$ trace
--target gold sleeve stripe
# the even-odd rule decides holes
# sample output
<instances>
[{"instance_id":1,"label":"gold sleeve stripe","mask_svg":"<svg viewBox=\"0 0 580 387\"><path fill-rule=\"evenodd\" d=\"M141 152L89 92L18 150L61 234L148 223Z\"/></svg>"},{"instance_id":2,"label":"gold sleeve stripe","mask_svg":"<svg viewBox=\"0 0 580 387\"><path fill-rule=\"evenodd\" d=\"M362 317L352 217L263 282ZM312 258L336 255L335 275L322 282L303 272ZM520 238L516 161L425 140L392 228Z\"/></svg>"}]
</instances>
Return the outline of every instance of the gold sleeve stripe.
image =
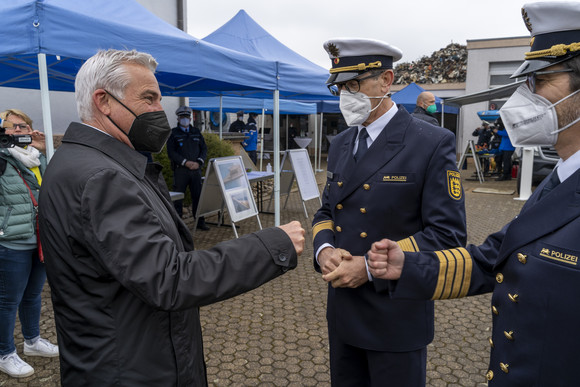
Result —
<instances>
[{"instance_id":1,"label":"gold sleeve stripe","mask_svg":"<svg viewBox=\"0 0 580 387\"><path fill-rule=\"evenodd\" d=\"M459 297L466 297L469 290L472 273L473 265L473 261L471 256L468 251L464 248L458 248L459 252L463 255L463 258L465 262L464 274L464 278L460 293L459 292Z\"/></svg>"},{"instance_id":2,"label":"gold sleeve stripe","mask_svg":"<svg viewBox=\"0 0 580 387\"><path fill-rule=\"evenodd\" d=\"M329 230L334 231L334 223L331 219L326 221L322 221L318 223L313 226L313 238L314 240L317 234L317 233L323 230Z\"/></svg>"},{"instance_id":3,"label":"gold sleeve stripe","mask_svg":"<svg viewBox=\"0 0 580 387\"><path fill-rule=\"evenodd\" d=\"M451 294L449 298L457 298L459 294L461 287L462 283L464 280L464 271L465 261L463 256L458 249L453 249L449 251L453 254L456 262L456 271Z\"/></svg>"},{"instance_id":4,"label":"gold sleeve stripe","mask_svg":"<svg viewBox=\"0 0 580 387\"><path fill-rule=\"evenodd\" d=\"M447 266L447 259L444 254L440 251L436 251L435 253L440 262L439 269L439 274L436 287L432 299L433 300L441 299L441 296L443 291L443 287L445 282L445 278Z\"/></svg>"},{"instance_id":5,"label":"gold sleeve stripe","mask_svg":"<svg viewBox=\"0 0 580 387\"><path fill-rule=\"evenodd\" d=\"M445 284L443 293L441 299L449 299L451 294L452 286L455 274L456 274L456 260L452 253L448 250L443 251L447 259L448 268L447 269L447 274L445 280Z\"/></svg>"},{"instance_id":6,"label":"gold sleeve stripe","mask_svg":"<svg viewBox=\"0 0 580 387\"><path fill-rule=\"evenodd\" d=\"M433 295L432 300L441 299L458 298L466 296L469 290L473 264L471 256L465 248L459 248L441 251L436 251L435 253L439 260L440 264L439 273L436 288Z\"/></svg>"},{"instance_id":7,"label":"gold sleeve stripe","mask_svg":"<svg viewBox=\"0 0 580 387\"><path fill-rule=\"evenodd\" d=\"M401 248L404 252L415 252L419 251L419 249L414 237L412 236L401 240L397 242Z\"/></svg>"}]
</instances>

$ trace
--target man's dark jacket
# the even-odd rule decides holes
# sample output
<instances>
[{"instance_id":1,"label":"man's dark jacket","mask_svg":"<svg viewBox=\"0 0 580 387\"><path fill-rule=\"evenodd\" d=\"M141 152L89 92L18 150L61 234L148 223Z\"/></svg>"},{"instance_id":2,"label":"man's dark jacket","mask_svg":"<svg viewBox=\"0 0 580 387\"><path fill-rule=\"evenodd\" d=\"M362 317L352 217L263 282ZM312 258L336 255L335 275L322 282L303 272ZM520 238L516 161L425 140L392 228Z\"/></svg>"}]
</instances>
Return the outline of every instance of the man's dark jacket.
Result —
<instances>
[{"instance_id":1,"label":"man's dark jacket","mask_svg":"<svg viewBox=\"0 0 580 387\"><path fill-rule=\"evenodd\" d=\"M412 114L414 117L422 120L432 124L436 126L440 126L439 122L438 121L435 117L430 114L424 109L419 106L416 106Z\"/></svg>"},{"instance_id":2,"label":"man's dark jacket","mask_svg":"<svg viewBox=\"0 0 580 387\"><path fill-rule=\"evenodd\" d=\"M44 176L40 197L40 229L54 308L61 362L61 381L63 386L203 386L207 385L198 307L226 299L257 287L296 266L297 258L290 238L279 228L266 229L235 240L222 243L207 251L194 251L190 233L175 211L165 186L161 187L160 167L156 164L147 165L145 157L114 138L82 124L71 123Z\"/></svg>"}]
</instances>

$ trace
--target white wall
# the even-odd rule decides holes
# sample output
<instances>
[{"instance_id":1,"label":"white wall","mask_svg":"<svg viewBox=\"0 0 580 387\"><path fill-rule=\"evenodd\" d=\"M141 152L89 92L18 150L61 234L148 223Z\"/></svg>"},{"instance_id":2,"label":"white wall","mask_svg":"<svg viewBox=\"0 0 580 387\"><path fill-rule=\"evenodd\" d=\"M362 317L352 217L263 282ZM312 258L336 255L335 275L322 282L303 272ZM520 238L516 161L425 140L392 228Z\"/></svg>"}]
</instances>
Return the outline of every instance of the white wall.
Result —
<instances>
[{"instance_id":1,"label":"white wall","mask_svg":"<svg viewBox=\"0 0 580 387\"><path fill-rule=\"evenodd\" d=\"M44 124L42 118L42 112L40 90L31 90L12 88L0 87L0 111L12 108L20 109L29 115L33 121L34 128L40 130L44 130ZM73 92L50 92L50 98L52 121L53 134L63 134L71 121L79 121ZM160 1L158 0L136 0L142 5L151 12L167 22L175 26L177 25L177 17L178 3L185 0ZM164 97L162 104L172 125L176 122L174 112L180 104L180 99L175 97Z\"/></svg>"}]
</instances>

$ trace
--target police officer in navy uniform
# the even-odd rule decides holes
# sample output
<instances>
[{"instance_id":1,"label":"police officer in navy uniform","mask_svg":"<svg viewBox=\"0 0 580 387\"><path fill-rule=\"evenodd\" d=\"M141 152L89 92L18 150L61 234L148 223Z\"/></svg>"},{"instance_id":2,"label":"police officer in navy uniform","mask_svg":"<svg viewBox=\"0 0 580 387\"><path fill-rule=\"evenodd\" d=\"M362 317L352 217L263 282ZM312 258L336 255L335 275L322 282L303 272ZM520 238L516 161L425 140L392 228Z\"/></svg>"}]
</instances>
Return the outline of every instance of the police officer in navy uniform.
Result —
<instances>
[{"instance_id":1,"label":"police officer in navy uniform","mask_svg":"<svg viewBox=\"0 0 580 387\"><path fill-rule=\"evenodd\" d=\"M203 136L198 128L194 127L191 123L191 117L192 109L186 106L181 106L175 111L178 119L178 126L172 129L171 135L167 143L167 150L172 166L174 174L174 191L185 193L187 187L189 187L192 204L192 215L196 215L197 207L201 192L202 182L201 169L207 156L207 147ZM183 215L183 200L176 200L174 203L177 213L181 216ZM197 223L197 228L204 230L209 230L205 223L204 218L201 216Z\"/></svg>"},{"instance_id":2,"label":"police officer in navy uniform","mask_svg":"<svg viewBox=\"0 0 580 387\"><path fill-rule=\"evenodd\" d=\"M525 54L525 61L511 77L527 79L502 107L500 114L512 141L517 146L554 146L561 158L555 169L537 188L521 210L520 214L500 231L489 236L483 244L430 253L403 253L396 243L386 240L374 243L368 261L371 273L377 278L396 280L389 284L394 299L446 299L493 292L491 309L493 327L490 339L490 362L486 377L490 386L578 386L579 355L580 341L578 296L580 292L580 122L580 2L544 2L524 5L522 12L524 21L532 36L530 51Z\"/></svg>"},{"instance_id":3,"label":"police officer in navy uniform","mask_svg":"<svg viewBox=\"0 0 580 387\"><path fill-rule=\"evenodd\" d=\"M246 126L247 125L243 122L243 118L244 112L239 110L236 114L237 119L233 122L231 123L229 128L229 132L242 132L245 130Z\"/></svg>"},{"instance_id":4,"label":"police officer in navy uniform","mask_svg":"<svg viewBox=\"0 0 580 387\"><path fill-rule=\"evenodd\" d=\"M412 117L402 106L397 106L390 97L390 89L394 79L393 62L403 57L400 50L384 42L366 39L331 39L323 45L332 61L328 86L335 93L340 95L340 109L350 128L336 135L329 149L326 186L323 193L323 203L313 219L315 267L329 284L327 310L330 350L331 381L333 386L424 386L426 377L426 347L433 339L434 324L433 303L429 301L393 301L389 299L387 281L372 279L366 266L365 254L373 242L387 236L399 242L403 249L410 251L435 250L465 244L466 228L463 191L456 161L455 138L453 132Z\"/></svg>"}]
</instances>

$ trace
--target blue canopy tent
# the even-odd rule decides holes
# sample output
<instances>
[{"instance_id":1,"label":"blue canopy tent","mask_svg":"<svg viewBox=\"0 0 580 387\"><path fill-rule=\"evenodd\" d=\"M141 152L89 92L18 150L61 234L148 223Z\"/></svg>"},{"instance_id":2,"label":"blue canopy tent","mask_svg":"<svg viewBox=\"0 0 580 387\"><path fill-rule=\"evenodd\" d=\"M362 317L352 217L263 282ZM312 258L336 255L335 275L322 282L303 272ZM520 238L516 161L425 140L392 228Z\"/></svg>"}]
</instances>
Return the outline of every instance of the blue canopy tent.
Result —
<instances>
[{"instance_id":1,"label":"blue canopy tent","mask_svg":"<svg viewBox=\"0 0 580 387\"><path fill-rule=\"evenodd\" d=\"M421 92L426 90L414 83L410 83L409 85L397 92L392 95L392 99L396 104L401 105L410 113L411 113L415 110L417 98ZM444 106L444 111L443 108L444 102L440 97L435 96L436 104L437 108L437 112L441 113L441 112L453 114L458 114L459 110L457 107L449 106Z\"/></svg>"},{"instance_id":2,"label":"blue canopy tent","mask_svg":"<svg viewBox=\"0 0 580 387\"><path fill-rule=\"evenodd\" d=\"M277 87L279 98L288 99L295 99L303 101L338 101L337 97L331 95L324 83L328 77L328 71L298 54L283 44L271 35L250 17L244 10L240 10L235 16L215 31L207 36L202 40L265 59L275 61L277 65ZM220 92L215 95L224 95L271 99L273 95L269 92L255 91L236 91L229 93ZM279 119L274 113L274 130L278 131ZM316 127L314 146L317 150L319 140ZM317 151L315 155L315 168L319 157ZM321 110L326 105L320 104Z\"/></svg>"},{"instance_id":3,"label":"blue canopy tent","mask_svg":"<svg viewBox=\"0 0 580 387\"><path fill-rule=\"evenodd\" d=\"M0 32L0 86L9 87L41 89L44 122L47 139L47 152L49 156L53 153L52 135L48 90L63 91L74 91L74 79L82 63L100 49L134 49L152 54L159 63L157 75L163 95L183 96L195 90L274 90L277 86L276 78L277 66L275 62L259 58L201 41L159 19L133 0L112 1L104 0L81 1L73 0L12 0L3 4L0 11L3 27ZM176 52L180 52L180 61L173 60Z\"/></svg>"}]
</instances>

